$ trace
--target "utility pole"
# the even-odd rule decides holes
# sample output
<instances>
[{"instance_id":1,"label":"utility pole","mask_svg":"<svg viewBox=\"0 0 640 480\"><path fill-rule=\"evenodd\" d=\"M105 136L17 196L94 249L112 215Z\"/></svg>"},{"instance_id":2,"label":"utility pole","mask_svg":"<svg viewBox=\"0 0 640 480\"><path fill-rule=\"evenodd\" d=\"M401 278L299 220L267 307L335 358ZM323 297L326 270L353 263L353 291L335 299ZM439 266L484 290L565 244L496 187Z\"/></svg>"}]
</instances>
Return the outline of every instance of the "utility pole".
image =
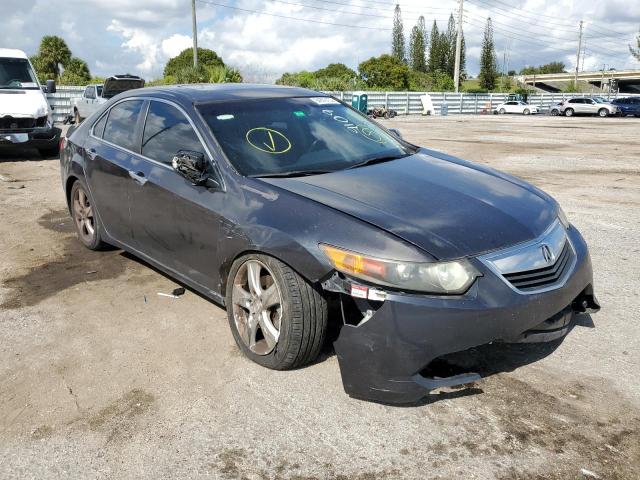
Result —
<instances>
[{"instance_id":1,"label":"utility pole","mask_svg":"<svg viewBox=\"0 0 640 480\"><path fill-rule=\"evenodd\" d=\"M461 58L462 36L463 12L463 6L464 0L459 0L458 24L457 26L456 49L455 61L454 74L454 84L455 92L458 93L459 89L460 68Z\"/></svg>"},{"instance_id":2,"label":"utility pole","mask_svg":"<svg viewBox=\"0 0 640 480\"><path fill-rule=\"evenodd\" d=\"M193 41L193 57L194 67L198 66L197 42L197 31L196 8L196 0L192 0L192 19Z\"/></svg>"},{"instance_id":3,"label":"utility pole","mask_svg":"<svg viewBox=\"0 0 640 480\"><path fill-rule=\"evenodd\" d=\"M577 89L578 76L580 64L580 59L582 47L583 27L583 22L581 19L579 27L579 37L577 53L575 73L574 80L574 85Z\"/></svg>"}]
</instances>

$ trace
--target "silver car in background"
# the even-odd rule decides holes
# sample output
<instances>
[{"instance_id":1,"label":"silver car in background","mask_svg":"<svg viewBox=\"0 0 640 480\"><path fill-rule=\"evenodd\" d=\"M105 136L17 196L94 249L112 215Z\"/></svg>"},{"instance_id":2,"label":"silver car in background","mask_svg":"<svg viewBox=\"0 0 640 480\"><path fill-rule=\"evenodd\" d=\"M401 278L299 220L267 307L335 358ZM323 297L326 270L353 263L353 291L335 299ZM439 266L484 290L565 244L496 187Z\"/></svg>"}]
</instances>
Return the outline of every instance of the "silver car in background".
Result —
<instances>
[{"instance_id":1,"label":"silver car in background","mask_svg":"<svg viewBox=\"0 0 640 480\"><path fill-rule=\"evenodd\" d=\"M570 117L576 115L597 115L601 117L606 117L612 115L617 115L620 113L620 109L616 106L606 101L601 97L591 98L573 98L566 101L563 104L560 108L560 114Z\"/></svg>"}]
</instances>

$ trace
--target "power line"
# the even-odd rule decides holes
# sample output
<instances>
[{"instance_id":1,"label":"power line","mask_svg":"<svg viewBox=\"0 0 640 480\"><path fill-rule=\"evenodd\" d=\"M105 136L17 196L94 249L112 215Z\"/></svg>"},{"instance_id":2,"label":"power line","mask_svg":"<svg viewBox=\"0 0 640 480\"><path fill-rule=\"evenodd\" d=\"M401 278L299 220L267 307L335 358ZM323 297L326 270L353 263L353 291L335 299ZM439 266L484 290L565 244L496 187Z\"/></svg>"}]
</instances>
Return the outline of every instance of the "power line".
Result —
<instances>
[{"instance_id":1,"label":"power line","mask_svg":"<svg viewBox=\"0 0 640 480\"><path fill-rule=\"evenodd\" d=\"M362 29L384 31L391 31L391 28L375 27L359 25L355 25L336 23L305 18L295 17L272 13L262 11L237 7L206 0L196 0L197 2L221 7L238 11L242 11L248 13L252 13L293 20L311 23L335 26Z\"/></svg>"}]
</instances>

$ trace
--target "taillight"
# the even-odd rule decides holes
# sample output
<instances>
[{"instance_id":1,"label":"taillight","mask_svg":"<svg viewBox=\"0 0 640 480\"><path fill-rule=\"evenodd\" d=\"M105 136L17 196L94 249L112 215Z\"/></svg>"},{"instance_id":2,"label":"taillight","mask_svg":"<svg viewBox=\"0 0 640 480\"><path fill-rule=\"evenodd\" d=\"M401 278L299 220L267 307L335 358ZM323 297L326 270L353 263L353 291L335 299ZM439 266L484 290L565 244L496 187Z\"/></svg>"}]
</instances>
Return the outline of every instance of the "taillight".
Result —
<instances>
[{"instance_id":1,"label":"taillight","mask_svg":"<svg viewBox=\"0 0 640 480\"><path fill-rule=\"evenodd\" d=\"M66 145L66 137L62 136L60 137L59 150L62 151L63 151Z\"/></svg>"}]
</instances>

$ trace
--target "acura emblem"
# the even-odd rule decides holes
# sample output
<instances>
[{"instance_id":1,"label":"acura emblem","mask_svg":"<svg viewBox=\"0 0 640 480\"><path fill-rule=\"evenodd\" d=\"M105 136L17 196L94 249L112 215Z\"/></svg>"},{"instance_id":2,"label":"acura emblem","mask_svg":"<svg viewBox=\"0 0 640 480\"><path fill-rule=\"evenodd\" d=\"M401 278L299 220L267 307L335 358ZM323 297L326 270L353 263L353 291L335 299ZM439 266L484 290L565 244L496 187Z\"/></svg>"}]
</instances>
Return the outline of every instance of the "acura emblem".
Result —
<instances>
[{"instance_id":1,"label":"acura emblem","mask_svg":"<svg viewBox=\"0 0 640 480\"><path fill-rule=\"evenodd\" d=\"M541 249L543 257L547 263L551 263L554 259L553 253L547 244L541 246Z\"/></svg>"}]
</instances>

